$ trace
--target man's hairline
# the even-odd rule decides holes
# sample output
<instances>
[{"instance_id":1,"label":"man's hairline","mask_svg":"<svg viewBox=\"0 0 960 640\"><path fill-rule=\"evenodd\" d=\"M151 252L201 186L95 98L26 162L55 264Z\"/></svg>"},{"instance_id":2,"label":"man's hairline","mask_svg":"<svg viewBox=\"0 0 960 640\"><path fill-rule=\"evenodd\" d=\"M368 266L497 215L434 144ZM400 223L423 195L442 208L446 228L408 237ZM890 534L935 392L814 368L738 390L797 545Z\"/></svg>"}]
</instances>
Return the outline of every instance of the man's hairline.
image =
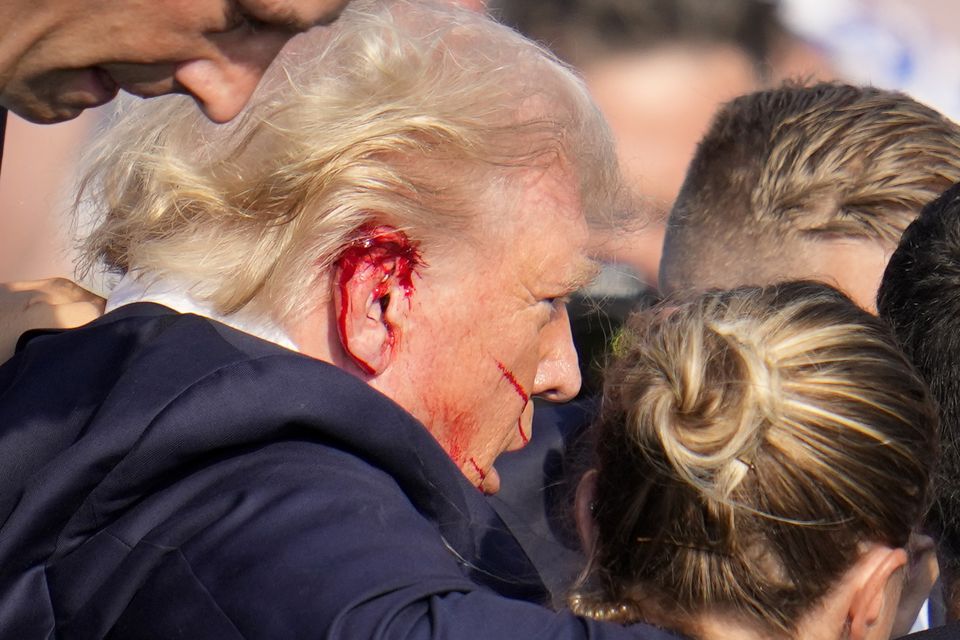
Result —
<instances>
[{"instance_id":1,"label":"man's hairline","mask_svg":"<svg viewBox=\"0 0 960 640\"><path fill-rule=\"evenodd\" d=\"M802 233L794 228L777 238L773 227L766 228L750 242L740 245L736 257L732 259L738 267L751 268L756 277L752 279L753 284L769 283L788 280L816 280L837 288L835 275L830 281L818 275L808 262L812 258L803 249L807 246L822 247L831 243L871 243L887 249L891 254L897 245L891 245L882 238L873 236L848 234L820 235ZM661 279L661 291L668 296L682 292L726 289L747 284L743 279L730 280L730 269L720 269L716 256L721 246L712 242L711 246L717 249L710 252L710 256L706 261L702 251L687 253L670 262L682 265L698 264L699 269L694 272L681 265L682 278L679 285L669 286L671 280ZM726 276L719 279L722 284L706 284L697 278L685 277L689 274L701 272L705 267L709 273ZM774 248L763 240L777 239L782 243ZM770 267L771 261L781 257L776 270ZM743 255L745 248L757 250L747 256ZM662 273L670 272L661 268Z\"/></svg>"}]
</instances>

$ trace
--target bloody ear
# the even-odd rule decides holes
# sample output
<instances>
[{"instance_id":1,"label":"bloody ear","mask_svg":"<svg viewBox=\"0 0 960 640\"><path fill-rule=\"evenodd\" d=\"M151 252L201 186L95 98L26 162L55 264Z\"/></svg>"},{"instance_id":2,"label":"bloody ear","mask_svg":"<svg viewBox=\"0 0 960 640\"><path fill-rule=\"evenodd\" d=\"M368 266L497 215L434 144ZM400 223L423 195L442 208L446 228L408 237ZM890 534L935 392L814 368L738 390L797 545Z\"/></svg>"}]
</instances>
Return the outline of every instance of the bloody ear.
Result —
<instances>
[{"instance_id":1,"label":"bloody ear","mask_svg":"<svg viewBox=\"0 0 960 640\"><path fill-rule=\"evenodd\" d=\"M357 239L348 246L336 264L334 301L338 316L338 334L344 350L365 374L375 376L383 372L390 363L402 333L402 319L409 306L414 290L413 276L421 263L419 252L403 233L391 227L378 226L360 228Z\"/></svg>"}]
</instances>

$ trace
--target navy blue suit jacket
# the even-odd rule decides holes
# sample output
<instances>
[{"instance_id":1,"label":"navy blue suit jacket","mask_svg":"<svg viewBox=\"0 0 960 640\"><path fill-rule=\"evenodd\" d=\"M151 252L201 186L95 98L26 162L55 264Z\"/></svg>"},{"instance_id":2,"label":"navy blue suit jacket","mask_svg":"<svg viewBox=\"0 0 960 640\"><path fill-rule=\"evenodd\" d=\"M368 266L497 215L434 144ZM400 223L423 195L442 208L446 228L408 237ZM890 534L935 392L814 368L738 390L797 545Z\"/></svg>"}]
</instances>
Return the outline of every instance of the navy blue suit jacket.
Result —
<instances>
[{"instance_id":1,"label":"navy blue suit jacket","mask_svg":"<svg viewBox=\"0 0 960 640\"><path fill-rule=\"evenodd\" d=\"M82 329L34 338L0 372L0 638L523 638L667 638L667 634L643 625L626 629L552 612L535 604L547 596L527 557L484 500L421 425L391 401L342 371L200 317L177 314L156 304L127 305Z\"/></svg>"},{"instance_id":2,"label":"navy blue suit jacket","mask_svg":"<svg viewBox=\"0 0 960 640\"><path fill-rule=\"evenodd\" d=\"M501 491L487 499L517 540L533 564L551 595L552 602L558 607L564 606L571 586L586 563L573 522L575 484L590 462L591 451L583 436L598 407L599 398L589 398L560 405L536 400L531 439L523 449L502 454L496 464L501 480Z\"/></svg>"},{"instance_id":3,"label":"navy blue suit jacket","mask_svg":"<svg viewBox=\"0 0 960 640\"><path fill-rule=\"evenodd\" d=\"M960 622L953 622L944 626L936 627L927 630L904 636L902 640L956 640L960 639Z\"/></svg>"}]
</instances>

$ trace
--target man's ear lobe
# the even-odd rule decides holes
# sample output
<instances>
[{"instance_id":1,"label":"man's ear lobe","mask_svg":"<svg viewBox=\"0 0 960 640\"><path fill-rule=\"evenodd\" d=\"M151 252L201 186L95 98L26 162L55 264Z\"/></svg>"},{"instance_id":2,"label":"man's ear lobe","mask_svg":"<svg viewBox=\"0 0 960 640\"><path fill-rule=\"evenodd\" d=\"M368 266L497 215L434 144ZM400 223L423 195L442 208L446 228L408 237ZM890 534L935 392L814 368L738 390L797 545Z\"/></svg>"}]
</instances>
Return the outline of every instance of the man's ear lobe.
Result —
<instances>
[{"instance_id":1,"label":"man's ear lobe","mask_svg":"<svg viewBox=\"0 0 960 640\"><path fill-rule=\"evenodd\" d=\"M879 544L867 550L853 569L859 573L855 580L858 585L850 603L848 618L850 623L850 640L863 640L869 637L870 630L886 612L892 619L893 613L889 609L896 609L899 600L900 590L899 586L892 584L890 580L902 580L903 576L898 571L907 565L907 554L903 548L892 548Z\"/></svg>"}]
</instances>

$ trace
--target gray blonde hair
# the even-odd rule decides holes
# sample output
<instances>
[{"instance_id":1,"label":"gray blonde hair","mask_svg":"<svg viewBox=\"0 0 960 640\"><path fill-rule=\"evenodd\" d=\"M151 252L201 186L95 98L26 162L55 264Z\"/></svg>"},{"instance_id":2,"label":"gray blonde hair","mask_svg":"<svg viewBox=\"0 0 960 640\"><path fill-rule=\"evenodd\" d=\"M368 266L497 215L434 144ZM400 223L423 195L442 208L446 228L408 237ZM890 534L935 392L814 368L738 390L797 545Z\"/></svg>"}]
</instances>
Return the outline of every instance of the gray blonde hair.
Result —
<instances>
[{"instance_id":1,"label":"gray blonde hair","mask_svg":"<svg viewBox=\"0 0 960 640\"><path fill-rule=\"evenodd\" d=\"M792 634L800 617L819 601L857 559L862 542L879 542L902 548L924 513L937 414L925 388L883 324L827 285L791 283L773 287L711 292L677 308L657 310L634 317L618 340L606 383L600 418L595 426L597 478L595 518L597 540L587 572L571 603L578 613L623 621L646 620L694 633L698 613L723 612L753 622L769 632Z\"/></svg>"},{"instance_id":2,"label":"gray blonde hair","mask_svg":"<svg viewBox=\"0 0 960 640\"><path fill-rule=\"evenodd\" d=\"M230 125L212 125L196 114L188 98L176 96L136 104L102 137L80 199L91 202L98 223L85 241L83 266L88 270L101 261L112 271L179 276L192 284L191 293L221 313L263 313L282 323L308 311L315 302L309 294L365 224L389 224L406 231L416 243L440 244L470 229L470 220L488 209L509 209L511 188L519 171L564 162L578 181L588 220L600 222L624 210L612 138L578 77L543 49L484 16L463 9L417 0L354 1L335 25L298 36L274 63L244 114Z\"/></svg>"}]
</instances>

